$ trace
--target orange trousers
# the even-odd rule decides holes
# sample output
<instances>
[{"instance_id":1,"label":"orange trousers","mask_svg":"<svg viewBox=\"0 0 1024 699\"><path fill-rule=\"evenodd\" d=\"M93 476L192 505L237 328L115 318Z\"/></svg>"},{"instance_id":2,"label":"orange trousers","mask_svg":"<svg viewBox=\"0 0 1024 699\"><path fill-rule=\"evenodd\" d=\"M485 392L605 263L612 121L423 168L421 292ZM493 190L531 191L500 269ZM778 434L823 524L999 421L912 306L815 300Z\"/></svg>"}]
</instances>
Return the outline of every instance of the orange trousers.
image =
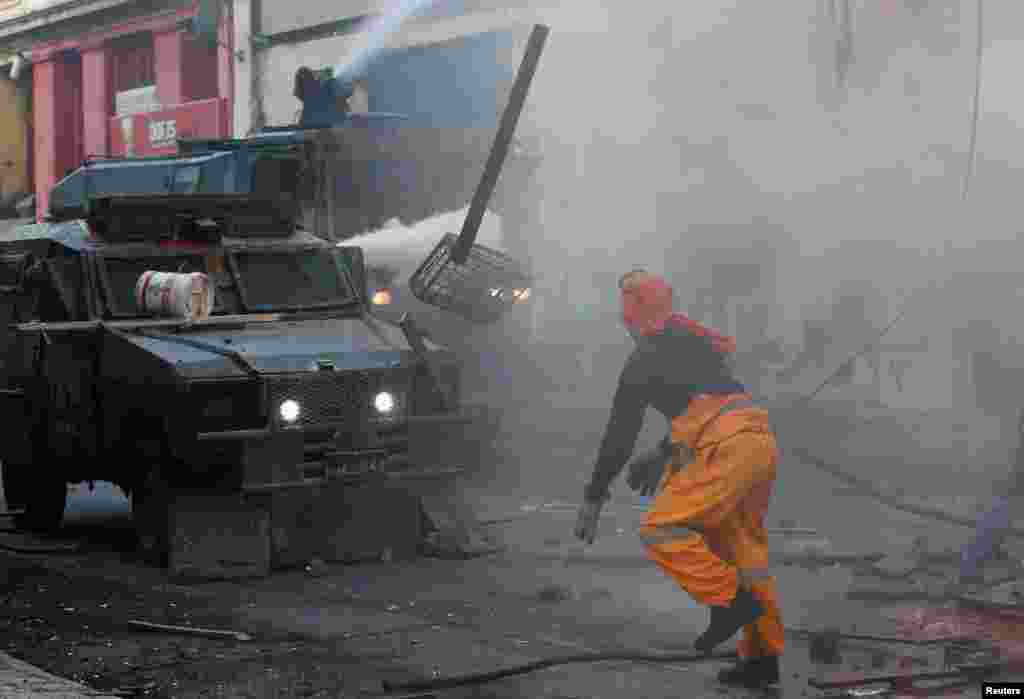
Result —
<instances>
[{"instance_id":1,"label":"orange trousers","mask_svg":"<svg viewBox=\"0 0 1024 699\"><path fill-rule=\"evenodd\" d=\"M700 604L727 606L735 596L739 586L745 586L761 601L767 613L745 628L738 649L741 658L783 654L784 633L777 601L775 579L769 574L768 541L764 520L776 474L777 447L764 410L747 406L728 411L728 404L745 396L702 396L693 401L687 413L672 422L672 441L677 448L640 532L649 556Z\"/></svg>"}]
</instances>

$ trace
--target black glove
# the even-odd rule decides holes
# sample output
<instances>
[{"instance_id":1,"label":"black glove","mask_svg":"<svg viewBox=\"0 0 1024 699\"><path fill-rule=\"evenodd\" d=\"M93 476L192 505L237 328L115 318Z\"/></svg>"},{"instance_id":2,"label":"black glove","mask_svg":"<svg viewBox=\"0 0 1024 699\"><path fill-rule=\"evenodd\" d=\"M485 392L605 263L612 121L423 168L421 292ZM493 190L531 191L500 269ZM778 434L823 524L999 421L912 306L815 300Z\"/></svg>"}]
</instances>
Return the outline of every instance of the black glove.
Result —
<instances>
[{"instance_id":1,"label":"black glove","mask_svg":"<svg viewBox=\"0 0 1024 699\"><path fill-rule=\"evenodd\" d=\"M627 483L633 491L643 496L648 496L655 492L663 476L667 457L664 452L663 448L659 447L640 456L630 462Z\"/></svg>"},{"instance_id":2,"label":"black glove","mask_svg":"<svg viewBox=\"0 0 1024 699\"><path fill-rule=\"evenodd\" d=\"M579 509L576 524L574 528L574 533L576 537L588 544L593 544L597 533L597 527L601 512L603 508L605 500L585 500Z\"/></svg>"}]
</instances>

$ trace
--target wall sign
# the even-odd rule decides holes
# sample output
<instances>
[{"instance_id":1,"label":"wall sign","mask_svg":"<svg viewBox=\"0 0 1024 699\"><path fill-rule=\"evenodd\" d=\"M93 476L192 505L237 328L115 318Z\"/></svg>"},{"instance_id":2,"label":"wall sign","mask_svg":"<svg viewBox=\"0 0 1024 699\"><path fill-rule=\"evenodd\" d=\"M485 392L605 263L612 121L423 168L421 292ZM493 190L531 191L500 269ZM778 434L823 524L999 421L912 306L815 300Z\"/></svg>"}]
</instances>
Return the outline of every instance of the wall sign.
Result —
<instances>
[{"instance_id":1,"label":"wall sign","mask_svg":"<svg viewBox=\"0 0 1024 699\"><path fill-rule=\"evenodd\" d=\"M195 101L157 112L144 113L112 118L109 123L112 152L120 155L131 154L139 156L166 155L177 151L178 140L182 138L223 138L228 132L227 106L229 101L225 98L215 98L207 100ZM189 173L183 173L185 177L174 185L187 192L190 180Z\"/></svg>"},{"instance_id":2,"label":"wall sign","mask_svg":"<svg viewBox=\"0 0 1024 699\"><path fill-rule=\"evenodd\" d=\"M150 121L148 125L148 133L149 145L152 147L162 147L174 145L177 137L176 119L168 120Z\"/></svg>"}]
</instances>

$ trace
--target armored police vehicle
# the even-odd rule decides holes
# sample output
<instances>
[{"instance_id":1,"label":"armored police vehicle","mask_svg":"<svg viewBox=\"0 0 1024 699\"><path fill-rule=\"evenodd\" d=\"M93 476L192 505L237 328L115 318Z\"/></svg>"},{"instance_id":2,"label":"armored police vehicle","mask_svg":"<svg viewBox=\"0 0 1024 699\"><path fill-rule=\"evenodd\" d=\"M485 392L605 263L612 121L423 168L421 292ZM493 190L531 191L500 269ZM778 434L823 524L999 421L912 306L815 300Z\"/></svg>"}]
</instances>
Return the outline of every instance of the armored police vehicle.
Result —
<instances>
[{"instance_id":1,"label":"armored police vehicle","mask_svg":"<svg viewBox=\"0 0 1024 699\"><path fill-rule=\"evenodd\" d=\"M269 513L274 558L282 560L365 549L367 540L404 528L394 540L413 541L421 513L398 487L284 498L284 491L307 492L325 483L442 476L450 464L442 449L470 418L459 408L460 372L457 357L423 335L409 317L386 319L373 315L362 249L336 242L394 219L412 222L471 203L461 233L442 238L408 283L419 300L472 321L494 323L530 289L531 277L514 259L473 242L502 170L548 28L535 25L495 135L487 130L402 127L402 116L391 114L350 115L328 129L269 129L246 140L178 142L182 154L171 158L113 158L87 164L54 186L45 223L21 228L0 240L0 410L10 436L0 444L4 488L9 505L22 507L21 523L36 529L52 529L62 519L67 483L110 480L130 494L142 549L154 556L197 547L225 522L193 527L194 536L179 535L200 517L183 506L192 493L274 493L270 507L252 506L253 522ZM302 213L311 198L317 211L311 223ZM206 508L215 512L234 507L229 500ZM351 540L338 533L338 521L348 523ZM301 544L319 540L320 550Z\"/></svg>"},{"instance_id":2,"label":"armored police vehicle","mask_svg":"<svg viewBox=\"0 0 1024 699\"><path fill-rule=\"evenodd\" d=\"M86 218L22 226L0 239L0 411L6 424L0 446L4 490L9 506L23 508L22 523L36 529L51 529L62 520L67 484L99 480L114 482L131 496L144 550L163 555L169 545L165 514L171 492L258 492L338 478L352 479L433 467L410 457L410 425L427 415L431 425L460 420L454 405L458 389L457 368L445 352L420 337L411 323L400 327L369 315L361 250L337 246L297 229L286 204L236 194L97 197Z\"/></svg>"}]
</instances>

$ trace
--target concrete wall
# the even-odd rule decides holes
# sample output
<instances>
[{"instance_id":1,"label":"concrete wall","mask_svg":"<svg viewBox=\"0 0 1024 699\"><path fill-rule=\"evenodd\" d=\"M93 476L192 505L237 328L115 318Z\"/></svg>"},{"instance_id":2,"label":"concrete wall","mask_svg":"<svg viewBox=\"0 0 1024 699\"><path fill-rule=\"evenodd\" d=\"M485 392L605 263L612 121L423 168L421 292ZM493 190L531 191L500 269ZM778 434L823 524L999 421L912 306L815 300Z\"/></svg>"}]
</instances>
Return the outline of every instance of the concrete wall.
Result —
<instances>
[{"instance_id":1,"label":"concrete wall","mask_svg":"<svg viewBox=\"0 0 1024 699\"><path fill-rule=\"evenodd\" d=\"M29 149L31 89L31 83L28 79L15 82L0 78L0 202L16 195L27 195L31 190Z\"/></svg>"},{"instance_id":2,"label":"concrete wall","mask_svg":"<svg viewBox=\"0 0 1024 699\"><path fill-rule=\"evenodd\" d=\"M23 76L17 83L7 79L13 52L0 49L0 201L5 203L8 198L18 194L28 195L32 188L30 168L30 147L31 81ZM31 11L34 4L28 0L0 0L0 22L12 20Z\"/></svg>"},{"instance_id":3,"label":"concrete wall","mask_svg":"<svg viewBox=\"0 0 1024 699\"><path fill-rule=\"evenodd\" d=\"M33 5L41 1L38 0L34 3L30 0L0 0L0 21L9 20L25 14L29 12L33 9Z\"/></svg>"}]
</instances>

